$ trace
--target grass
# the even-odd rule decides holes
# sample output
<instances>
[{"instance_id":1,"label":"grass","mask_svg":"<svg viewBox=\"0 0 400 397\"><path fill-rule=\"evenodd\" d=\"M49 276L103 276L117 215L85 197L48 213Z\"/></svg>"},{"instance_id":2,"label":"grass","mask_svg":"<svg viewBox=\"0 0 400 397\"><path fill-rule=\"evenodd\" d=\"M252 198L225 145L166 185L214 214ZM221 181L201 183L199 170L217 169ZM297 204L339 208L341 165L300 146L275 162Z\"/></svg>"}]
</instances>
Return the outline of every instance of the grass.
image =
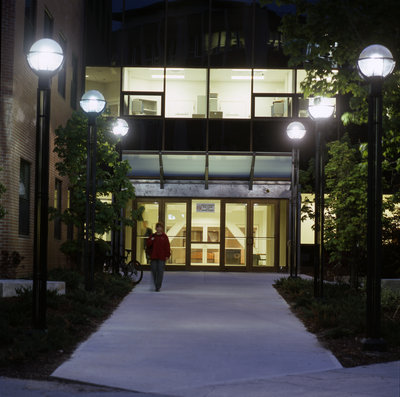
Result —
<instances>
[{"instance_id":1,"label":"grass","mask_svg":"<svg viewBox=\"0 0 400 397\"><path fill-rule=\"evenodd\" d=\"M356 290L345 284L324 284L324 299L314 299L313 294L313 280L282 278L276 282L275 287L290 305L292 309L304 323L309 331L317 334L322 341L327 343L342 363L350 367L353 360L355 365L362 363L371 363L371 355L362 351L359 341L365 336L366 306L366 294L364 290ZM384 289L382 293L382 335L388 345L387 361L400 358L400 294ZM352 355L355 359L346 361L342 356L341 347L347 356ZM373 362L385 361L384 355L376 356Z\"/></svg>"},{"instance_id":2,"label":"grass","mask_svg":"<svg viewBox=\"0 0 400 397\"><path fill-rule=\"evenodd\" d=\"M66 270L55 270L49 273L49 280L66 281L66 295L58 295L54 292L47 292L47 332L40 332L32 330L31 324L32 314L32 290L20 290L17 297L0 299L0 373L17 376L26 376L25 367L34 372L38 364L50 365L52 367L67 358L78 344L97 328L111 313L124 296L130 292L134 284L128 279L115 275L99 273L95 275L95 287L93 292L87 292L84 288L83 277L80 273Z\"/></svg>"}]
</instances>

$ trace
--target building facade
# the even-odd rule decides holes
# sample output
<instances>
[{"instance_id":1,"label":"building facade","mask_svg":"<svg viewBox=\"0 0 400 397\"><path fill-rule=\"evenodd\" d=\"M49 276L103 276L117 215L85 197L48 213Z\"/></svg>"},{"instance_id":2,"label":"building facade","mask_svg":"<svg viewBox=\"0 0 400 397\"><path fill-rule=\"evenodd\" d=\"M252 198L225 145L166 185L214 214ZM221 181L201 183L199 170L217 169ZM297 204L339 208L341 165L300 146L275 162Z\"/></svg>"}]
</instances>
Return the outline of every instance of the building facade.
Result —
<instances>
[{"instance_id":1,"label":"building facade","mask_svg":"<svg viewBox=\"0 0 400 397\"><path fill-rule=\"evenodd\" d=\"M50 135L49 205L61 211L68 205L68 181L58 175L55 166L58 157L53 153L54 145L54 130L61 125L65 125L73 110L78 108L80 95L83 89L84 19L85 4L79 0L63 1L21 0L2 0L1 5L1 64L0 125L0 180L7 189L0 202L6 211L6 215L0 222L0 244L2 277L27 277L31 275L33 262L34 198L36 127L36 110L38 78L30 69L26 60L26 55L34 41L47 37L56 40L63 48L65 59L63 69L52 79L51 96ZM58 220L49 223L49 240L48 259L49 267L64 266L66 259L59 249L61 243L67 239L67 227ZM17 267L11 259L14 251L23 259Z\"/></svg>"},{"instance_id":2,"label":"building facade","mask_svg":"<svg viewBox=\"0 0 400 397\"><path fill-rule=\"evenodd\" d=\"M105 56L87 48L86 89L96 89L102 92L107 101L106 116L126 118L131 132L122 140L123 158L130 163L132 170L129 175L136 190L137 200L130 205L144 208L144 220L135 227L126 229L124 245L140 263L146 263L144 241L159 220L165 222L173 253L168 264L171 269L277 271L287 267L288 258L290 178L292 170L291 144L286 134L286 126L294 119L301 119L309 131L303 143L304 153L313 151L313 124L308 117L308 101L302 97L301 83L306 74L304 69L288 68L286 58L282 52L282 41L278 29L280 18L276 10L264 6L257 0L230 1L226 0L155 0L143 2L114 1L111 19L112 32L107 40L103 40Z\"/></svg>"}]
</instances>

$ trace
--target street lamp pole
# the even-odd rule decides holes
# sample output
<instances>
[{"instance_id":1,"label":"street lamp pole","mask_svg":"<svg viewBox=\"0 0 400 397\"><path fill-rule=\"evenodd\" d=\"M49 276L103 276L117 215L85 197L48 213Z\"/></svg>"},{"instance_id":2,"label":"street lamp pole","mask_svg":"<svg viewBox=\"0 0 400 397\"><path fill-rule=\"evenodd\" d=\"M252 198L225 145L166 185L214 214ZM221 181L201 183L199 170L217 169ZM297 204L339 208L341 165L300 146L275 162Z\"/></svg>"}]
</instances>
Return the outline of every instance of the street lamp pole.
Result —
<instances>
[{"instance_id":1,"label":"street lamp pole","mask_svg":"<svg viewBox=\"0 0 400 397\"><path fill-rule=\"evenodd\" d=\"M49 136L51 91L51 79L61 68L64 58L62 49L58 43L50 39L41 39L33 44L27 56L27 60L30 67L39 78L37 94L36 146L35 175L34 229L33 266L33 301L32 312L33 328L41 330L46 330L46 318L47 270L48 224L49 178Z\"/></svg>"},{"instance_id":2,"label":"street lamp pole","mask_svg":"<svg viewBox=\"0 0 400 397\"><path fill-rule=\"evenodd\" d=\"M84 251L85 265L85 288L89 291L93 290L94 284L95 248L95 220L96 198L96 175L97 141L97 127L96 122L97 116L101 114L104 110L106 102L103 96L99 91L92 90L85 93L82 97L80 103L81 107L88 117L87 153L86 194L86 198L85 219L86 223L85 234L85 247Z\"/></svg>"},{"instance_id":3,"label":"street lamp pole","mask_svg":"<svg viewBox=\"0 0 400 397\"><path fill-rule=\"evenodd\" d=\"M113 125L112 131L114 135L118 137L118 141L116 145L116 148L118 152L119 158L119 162L123 161L122 160L122 152L121 139L129 132L129 126L125 119L117 118ZM122 228L118 219L115 220L115 225L114 229L112 233L112 248L113 258L115 258L116 253L119 259L121 252L121 234L122 232L120 228L119 232L117 227ZM119 270L119 266L118 262L113 264L114 268L113 270L116 274ZM115 202L115 194L114 193L112 199L113 205Z\"/></svg>"},{"instance_id":4,"label":"street lamp pole","mask_svg":"<svg viewBox=\"0 0 400 397\"><path fill-rule=\"evenodd\" d=\"M382 155L382 90L383 80L392 73L395 65L392 54L386 47L379 45L372 45L365 48L361 53L358 60L358 69L362 78L370 83L368 122L368 196L367 211L368 215L367 246L367 305L366 334L363 344L366 350L384 350L386 346L385 342L381 337L381 266L382 244L382 175L381 171Z\"/></svg>"},{"instance_id":5,"label":"street lamp pole","mask_svg":"<svg viewBox=\"0 0 400 397\"><path fill-rule=\"evenodd\" d=\"M323 298L324 274L324 159L325 141L323 136L321 136L321 127L322 121L328 119L333 115L334 109L334 103L328 98L320 97L311 98L308 111L310 115L316 122L315 160L315 228L314 241L315 245L314 258L314 297Z\"/></svg>"},{"instance_id":6,"label":"street lamp pole","mask_svg":"<svg viewBox=\"0 0 400 397\"><path fill-rule=\"evenodd\" d=\"M291 235L290 242L290 277L297 277L300 265L300 225L299 192L299 146L300 140L306 135L306 129L302 123L296 121L288 124L286 131L288 136L292 141L292 170L291 189L290 234Z\"/></svg>"}]
</instances>

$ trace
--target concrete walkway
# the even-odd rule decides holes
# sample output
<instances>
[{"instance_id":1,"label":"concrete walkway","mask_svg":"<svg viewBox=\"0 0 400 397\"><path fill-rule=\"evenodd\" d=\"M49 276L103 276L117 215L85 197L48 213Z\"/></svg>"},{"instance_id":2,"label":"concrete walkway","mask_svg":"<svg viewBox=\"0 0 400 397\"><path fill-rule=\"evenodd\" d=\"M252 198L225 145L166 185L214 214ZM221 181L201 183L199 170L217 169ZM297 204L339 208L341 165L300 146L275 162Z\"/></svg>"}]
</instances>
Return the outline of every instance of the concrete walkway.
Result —
<instances>
[{"instance_id":1,"label":"concrete walkway","mask_svg":"<svg viewBox=\"0 0 400 397\"><path fill-rule=\"evenodd\" d=\"M388 364L375 379L367 366L367 376L363 372L351 374L358 369L344 370L332 354L321 346L313 335L307 332L272 286L273 282L280 275L246 273L167 273L162 291L158 294L151 290L150 274L146 273L143 281L122 303L102 327L77 349L70 360L63 364L53 373L54 377L160 395L201 397L206 396L334 396L398 396L398 394L381 394L385 387L388 392L396 388L398 363ZM365 378L365 385L372 383L378 386L380 394L366 394L374 389L369 385L362 394L357 394L350 380L355 378ZM341 382L349 389L349 394L338 386Z\"/></svg>"}]
</instances>

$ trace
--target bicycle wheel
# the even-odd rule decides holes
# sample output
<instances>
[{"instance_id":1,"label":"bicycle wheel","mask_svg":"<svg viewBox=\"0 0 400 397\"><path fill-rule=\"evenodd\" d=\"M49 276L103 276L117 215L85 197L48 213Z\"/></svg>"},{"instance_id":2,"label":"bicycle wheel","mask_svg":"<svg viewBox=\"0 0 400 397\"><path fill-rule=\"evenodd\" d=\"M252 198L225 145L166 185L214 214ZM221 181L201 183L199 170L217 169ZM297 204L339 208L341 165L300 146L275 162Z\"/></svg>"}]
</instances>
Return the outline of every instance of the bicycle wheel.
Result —
<instances>
[{"instance_id":1,"label":"bicycle wheel","mask_svg":"<svg viewBox=\"0 0 400 397\"><path fill-rule=\"evenodd\" d=\"M143 270L141 264L136 260L131 260L133 261L129 262L128 267L133 270L132 271L129 277L137 284L142 280L143 276Z\"/></svg>"},{"instance_id":2,"label":"bicycle wheel","mask_svg":"<svg viewBox=\"0 0 400 397\"><path fill-rule=\"evenodd\" d=\"M120 267L124 276L132 279L132 275L134 272L134 268L131 264L131 262L127 263L126 263L122 261L120 265Z\"/></svg>"}]
</instances>

